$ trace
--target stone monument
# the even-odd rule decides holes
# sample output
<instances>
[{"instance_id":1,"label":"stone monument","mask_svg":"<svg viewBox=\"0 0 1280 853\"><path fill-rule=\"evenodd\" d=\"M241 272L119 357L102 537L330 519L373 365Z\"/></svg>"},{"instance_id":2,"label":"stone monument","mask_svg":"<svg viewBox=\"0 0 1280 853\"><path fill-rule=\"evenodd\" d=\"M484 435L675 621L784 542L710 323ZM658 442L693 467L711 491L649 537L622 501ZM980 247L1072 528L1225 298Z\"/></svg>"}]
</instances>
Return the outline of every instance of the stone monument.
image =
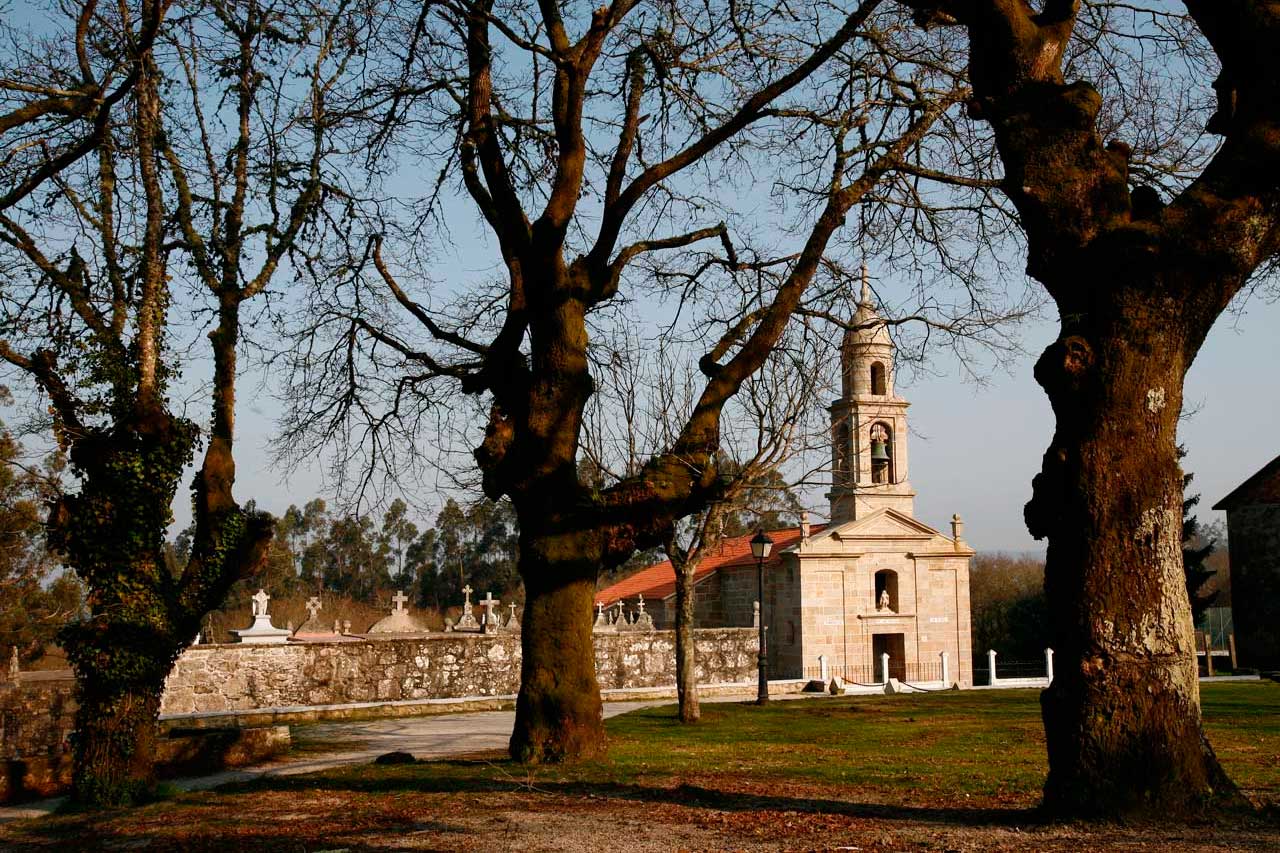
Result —
<instances>
[{"instance_id":1,"label":"stone monument","mask_svg":"<svg viewBox=\"0 0 1280 853\"><path fill-rule=\"evenodd\" d=\"M465 599L461 615L457 621L453 623L446 621L446 631L463 632L480 632L482 627L473 614L473 606L470 600L470 596L473 591L469 584L462 588Z\"/></svg>"},{"instance_id":2,"label":"stone monument","mask_svg":"<svg viewBox=\"0 0 1280 853\"><path fill-rule=\"evenodd\" d=\"M398 591L393 598L394 608L389 615L376 622L366 633L373 634L421 633L422 629L404 606L409 599L402 591Z\"/></svg>"},{"instance_id":3,"label":"stone monument","mask_svg":"<svg viewBox=\"0 0 1280 853\"><path fill-rule=\"evenodd\" d=\"M270 598L261 588L252 598L253 624L247 628L232 631L238 638L238 642L254 644L280 644L285 643L292 632L286 629L276 627L272 625L266 606Z\"/></svg>"}]
</instances>

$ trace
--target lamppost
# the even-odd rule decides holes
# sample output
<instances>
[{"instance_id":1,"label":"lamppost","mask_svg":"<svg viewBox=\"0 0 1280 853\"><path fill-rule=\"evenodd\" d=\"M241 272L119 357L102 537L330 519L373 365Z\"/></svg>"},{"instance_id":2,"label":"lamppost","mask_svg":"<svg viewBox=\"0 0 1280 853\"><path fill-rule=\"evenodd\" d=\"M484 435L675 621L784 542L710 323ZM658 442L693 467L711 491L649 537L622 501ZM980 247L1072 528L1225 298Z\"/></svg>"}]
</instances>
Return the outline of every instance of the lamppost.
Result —
<instances>
[{"instance_id":1,"label":"lamppost","mask_svg":"<svg viewBox=\"0 0 1280 853\"><path fill-rule=\"evenodd\" d=\"M750 542L751 551L757 560L758 576L758 628L759 632L758 649L758 689L757 704L763 704L769 701L766 668L767 651L766 646L766 629L764 619L764 577L763 564L770 554L774 541L760 528Z\"/></svg>"}]
</instances>

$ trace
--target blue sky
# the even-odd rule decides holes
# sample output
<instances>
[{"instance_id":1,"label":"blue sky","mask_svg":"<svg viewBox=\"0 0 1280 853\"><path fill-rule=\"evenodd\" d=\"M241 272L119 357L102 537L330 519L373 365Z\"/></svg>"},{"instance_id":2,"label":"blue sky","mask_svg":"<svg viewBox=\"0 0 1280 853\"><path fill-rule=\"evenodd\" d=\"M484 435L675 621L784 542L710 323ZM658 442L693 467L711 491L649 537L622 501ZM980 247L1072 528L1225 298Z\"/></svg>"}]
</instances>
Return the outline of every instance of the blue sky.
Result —
<instances>
[{"instance_id":1,"label":"blue sky","mask_svg":"<svg viewBox=\"0 0 1280 853\"><path fill-rule=\"evenodd\" d=\"M966 521L966 538L979 550L1040 550L1044 546L1031 538L1022 523L1022 507L1030 495L1030 483L1052 434L1054 420L1046 398L1032 376L1033 361L1056 334L1056 323L1047 320L1026 326L1023 335L1028 355L989 375L983 386L961 379L957 364L938 359L932 366L936 375L917 375L910 385L898 385L898 393L911 401L911 480L917 492L916 516L943 530L952 513L959 512ZM1208 522L1220 516L1210 506L1280 452L1280 384L1273 373L1280 364L1280 304L1254 296L1240 310L1223 316L1210 334L1186 381L1186 404L1195 412L1181 423L1180 438L1189 450L1183 467L1196 475L1192 490L1203 493L1200 516ZM243 382L238 429L238 497L257 499L261 507L276 512L329 491L319 467L297 470L286 480L282 472L271 467L269 445L277 403L268 396L250 394L253 382ZM808 496L810 509L825 515L825 502L819 489ZM179 524L185 523L188 512L181 499L175 508ZM420 507L420 519L429 523L435 509Z\"/></svg>"}]
</instances>

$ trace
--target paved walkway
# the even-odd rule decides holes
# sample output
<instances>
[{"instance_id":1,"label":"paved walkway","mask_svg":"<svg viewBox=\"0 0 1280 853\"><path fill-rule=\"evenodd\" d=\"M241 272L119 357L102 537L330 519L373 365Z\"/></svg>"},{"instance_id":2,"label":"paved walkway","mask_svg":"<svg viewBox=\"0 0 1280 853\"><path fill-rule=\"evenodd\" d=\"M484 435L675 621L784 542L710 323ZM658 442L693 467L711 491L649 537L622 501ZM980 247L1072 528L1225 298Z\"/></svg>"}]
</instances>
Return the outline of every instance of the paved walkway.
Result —
<instances>
[{"instance_id":1,"label":"paved walkway","mask_svg":"<svg viewBox=\"0 0 1280 853\"><path fill-rule=\"evenodd\" d=\"M268 777L309 773L349 764L368 763L380 755L394 751L409 752L419 759L435 759L506 747L514 722L514 711L486 711L352 722L319 723L292 727L294 752L275 761L245 768L167 781L183 790L203 790L229 783ZM55 810L66 798L57 798L0 807L0 823L23 818L39 817ZM652 701L607 702L603 707L606 718L641 708L672 704L671 699ZM744 701L745 696L706 698L703 702ZM800 698L799 694L779 696L775 698Z\"/></svg>"}]
</instances>

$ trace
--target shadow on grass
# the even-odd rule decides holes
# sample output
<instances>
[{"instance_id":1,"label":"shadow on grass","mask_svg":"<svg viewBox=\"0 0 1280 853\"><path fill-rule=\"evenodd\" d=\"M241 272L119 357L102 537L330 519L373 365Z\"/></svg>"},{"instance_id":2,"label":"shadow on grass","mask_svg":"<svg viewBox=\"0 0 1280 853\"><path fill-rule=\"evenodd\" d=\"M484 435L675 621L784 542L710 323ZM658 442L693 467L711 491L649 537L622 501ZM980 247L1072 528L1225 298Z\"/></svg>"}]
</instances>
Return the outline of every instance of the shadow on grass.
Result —
<instances>
[{"instance_id":1,"label":"shadow on grass","mask_svg":"<svg viewBox=\"0 0 1280 853\"><path fill-rule=\"evenodd\" d=\"M524 792L573 797L592 797L607 800L666 804L731 812L776 811L947 825L984 826L1023 826L1046 823L1037 808L925 807L809 797L799 797L727 791L691 784L666 787L624 782L584 780L559 781L542 778L507 760L454 759L429 761L407 766L400 772L388 772L367 776L326 773L302 776L279 776L226 785L215 790L230 795L260 792L325 791L371 794L411 793L478 794Z\"/></svg>"},{"instance_id":2,"label":"shadow on grass","mask_svg":"<svg viewBox=\"0 0 1280 853\"><path fill-rule=\"evenodd\" d=\"M381 802L393 802L411 794L546 796L550 801L538 807L526 800L526 809L572 812L575 807L549 798L590 799L597 803L670 805L728 813L772 812L869 820L937 828L1016 828L1035 831L1058 823L1036 808L900 805L806 796L727 791L701 784L660 785L602 779L542 778L505 759L466 758L378 768L364 765L307 775L270 777L225 785L211 791L177 796L176 800L156 807L176 811L118 810L79 815L73 820L35 822L12 835L0 834L0 851L27 849L117 850L122 846L144 846L151 851L257 851L339 849L350 852L448 849L451 842L441 836L466 836L475 829L435 819L410 803L408 811L383 812L358 802L364 797L384 795ZM288 795L318 792L332 812L294 823L274 811L269 822L253 806L254 795ZM1276 811L1262 811L1230 826L1243 831L1263 825L1278 826ZM314 798L296 797L300 810L313 812L318 805ZM425 811L466 807L448 800ZM367 840L370 833L382 836L374 847ZM172 833L176 824L185 824L185 831ZM357 801L343 801L342 794L349 794ZM280 809L278 801L262 808Z\"/></svg>"}]
</instances>

